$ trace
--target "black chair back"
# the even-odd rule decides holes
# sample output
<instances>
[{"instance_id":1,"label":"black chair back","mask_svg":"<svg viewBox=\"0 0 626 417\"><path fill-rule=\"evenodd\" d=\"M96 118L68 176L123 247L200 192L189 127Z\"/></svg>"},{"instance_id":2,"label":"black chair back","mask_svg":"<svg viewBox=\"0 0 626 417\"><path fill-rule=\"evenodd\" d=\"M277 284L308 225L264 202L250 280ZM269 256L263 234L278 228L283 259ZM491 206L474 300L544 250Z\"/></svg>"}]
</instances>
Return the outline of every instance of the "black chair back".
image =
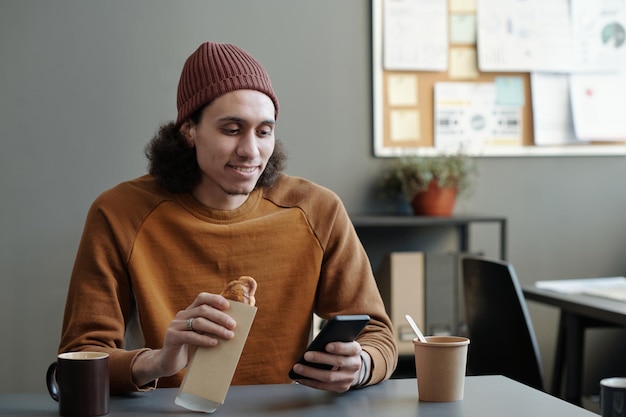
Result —
<instances>
[{"instance_id":1,"label":"black chair back","mask_svg":"<svg viewBox=\"0 0 626 417\"><path fill-rule=\"evenodd\" d=\"M543 391L544 385L542 365L534 331L521 288L512 265L508 263L477 256L464 256L461 261L461 270L467 330L470 340L468 359L468 375L487 375L496 374L503 375Z\"/></svg>"}]
</instances>

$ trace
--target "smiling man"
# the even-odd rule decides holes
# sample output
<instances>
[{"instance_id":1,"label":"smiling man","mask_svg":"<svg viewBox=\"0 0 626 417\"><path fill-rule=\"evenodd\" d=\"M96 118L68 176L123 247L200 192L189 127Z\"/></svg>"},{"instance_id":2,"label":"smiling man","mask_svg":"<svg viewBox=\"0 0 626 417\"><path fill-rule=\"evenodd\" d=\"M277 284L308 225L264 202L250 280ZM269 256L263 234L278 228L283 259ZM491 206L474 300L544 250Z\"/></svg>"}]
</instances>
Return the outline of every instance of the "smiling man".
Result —
<instances>
[{"instance_id":1,"label":"smiling man","mask_svg":"<svg viewBox=\"0 0 626 417\"><path fill-rule=\"evenodd\" d=\"M181 125L181 131L188 141L189 147L195 147L201 175L200 183L194 188L193 193L198 200L209 207L225 210L235 209L242 205L252 191L266 166L274 149L275 108L271 99L263 93L253 90L236 90L219 97L203 112L198 123L188 119Z\"/></svg>"},{"instance_id":2,"label":"smiling man","mask_svg":"<svg viewBox=\"0 0 626 417\"><path fill-rule=\"evenodd\" d=\"M308 378L297 381L315 388L339 392L378 383L392 375L397 359L394 337L366 255L339 198L333 192L309 181L283 174L286 158L280 142L275 137L280 106L266 71L256 59L236 45L205 42L186 60L179 83L177 121L164 124L145 149L149 163L149 174L123 183L101 194L90 208L73 270L66 306L59 352L84 350L110 353L111 392L117 393L180 385L188 359L189 347L211 347L232 337L238 326L228 314L229 302L219 293L229 281L245 275L254 277L258 283L256 294L257 313L233 379L233 384L289 383L290 369ZM325 352L308 352L306 360L329 365L329 370L294 364L307 346L314 312L325 319L338 314L369 314L371 321L355 342L327 344Z\"/></svg>"}]
</instances>

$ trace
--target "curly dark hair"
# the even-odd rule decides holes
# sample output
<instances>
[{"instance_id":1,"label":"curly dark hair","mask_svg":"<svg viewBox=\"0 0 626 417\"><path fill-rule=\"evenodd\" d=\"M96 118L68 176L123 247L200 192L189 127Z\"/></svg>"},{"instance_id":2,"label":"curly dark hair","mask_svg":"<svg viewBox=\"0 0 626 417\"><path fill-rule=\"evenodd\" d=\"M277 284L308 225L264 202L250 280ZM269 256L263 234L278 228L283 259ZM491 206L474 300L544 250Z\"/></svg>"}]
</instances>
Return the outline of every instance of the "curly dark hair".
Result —
<instances>
[{"instance_id":1,"label":"curly dark hair","mask_svg":"<svg viewBox=\"0 0 626 417\"><path fill-rule=\"evenodd\" d=\"M158 183L172 193L191 192L201 180L201 173L196 156L196 148L190 145L175 123L171 122L161 126L158 132L145 147L144 152L149 161L148 172L155 178ZM282 142L276 139L273 153L268 162L255 187L272 187L286 166L287 157Z\"/></svg>"}]
</instances>

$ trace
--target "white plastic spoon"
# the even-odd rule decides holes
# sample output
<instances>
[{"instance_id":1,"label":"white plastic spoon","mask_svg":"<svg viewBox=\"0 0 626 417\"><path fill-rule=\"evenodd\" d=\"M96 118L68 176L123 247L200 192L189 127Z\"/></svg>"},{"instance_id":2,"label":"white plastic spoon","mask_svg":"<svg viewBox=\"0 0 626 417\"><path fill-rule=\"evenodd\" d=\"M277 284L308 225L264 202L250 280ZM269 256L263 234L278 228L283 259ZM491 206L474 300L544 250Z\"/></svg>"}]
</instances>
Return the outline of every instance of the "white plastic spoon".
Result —
<instances>
[{"instance_id":1,"label":"white plastic spoon","mask_svg":"<svg viewBox=\"0 0 626 417\"><path fill-rule=\"evenodd\" d=\"M426 339L422 333L419 328L410 315L404 315L417 336L419 340L423 343L427 343Z\"/></svg>"}]
</instances>

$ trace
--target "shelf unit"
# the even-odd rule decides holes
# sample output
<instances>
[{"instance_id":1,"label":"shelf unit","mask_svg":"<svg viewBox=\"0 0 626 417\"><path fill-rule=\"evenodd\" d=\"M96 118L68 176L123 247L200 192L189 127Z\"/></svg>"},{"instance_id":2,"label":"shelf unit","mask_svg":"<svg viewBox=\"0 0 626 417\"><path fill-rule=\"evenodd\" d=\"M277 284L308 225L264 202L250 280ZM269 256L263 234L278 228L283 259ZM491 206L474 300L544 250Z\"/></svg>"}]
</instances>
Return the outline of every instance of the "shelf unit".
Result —
<instances>
[{"instance_id":1,"label":"shelf unit","mask_svg":"<svg viewBox=\"0 0 626 417\"><path fill-rule=\"evenodd\" d=\"M350 216L353 224L358 233L360 229L377 229L409 228L414 229L432 227L451 227L457 230L458 238L458 252L467 252L471 250L470 245L470 226L475 223L496 223L499 227L499 245L500 259L506 260L507 256L507 219L501 216L481 215L455 215L447 217L422 216L402 215L372 215L368 214L364 215L359 214ZM393 248L393 244L390 244L390 248Z\"/></svg>"},{"instance_id":2,"label":"shelf unit","mask_svg":"<svg viewBox=\"0 0 626 417\"><path fill-rule=\"evenodd\" d=\"M409 239L412 235L421 236L419 229L436 229L433 234L446 233L451 228L456 231L456 253L473 252L470 245L471 224L491 223L497 225L498 229L497 235L500 258L504 260L507 256L507 218L500 216L463 214L446 217L417 216L409 215L383 215L359 214L349 216L369 256L377 280L383 279L378 273L384 255L391 252L411 250L424 251L424 246ZM430 331L431 323L449 321L449 329L454 333L464 332L462 325L463 321L460 302L460 295L453 267L440 269L435 275L438 282L448 282L449 288L436 285L423 290L428 294L424 307L425 328ZM414 358L412 354L400 354L398 360L398 365L392 378L415 377ZM396 318L394 326L399 325L403 320ZM420 243L428 243L430 236ZM425 277L425 286L431 285Z\"/></svg>"}]
</instances>

